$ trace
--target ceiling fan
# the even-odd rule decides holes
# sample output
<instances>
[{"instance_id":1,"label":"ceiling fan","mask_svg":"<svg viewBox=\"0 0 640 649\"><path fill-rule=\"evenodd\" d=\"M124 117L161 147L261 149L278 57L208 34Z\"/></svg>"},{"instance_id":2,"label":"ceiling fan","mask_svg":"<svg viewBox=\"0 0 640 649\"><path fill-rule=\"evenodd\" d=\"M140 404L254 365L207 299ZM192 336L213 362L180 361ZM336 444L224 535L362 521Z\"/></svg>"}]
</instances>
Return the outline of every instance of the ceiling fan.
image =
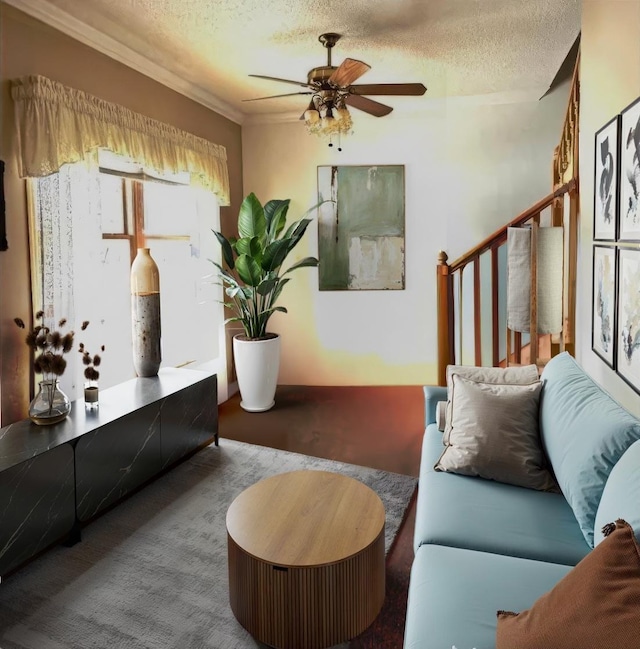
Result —
<instances>
[{"instance_id":1,"label":"ceiling fan","mask_svg":"<svg viewBox=\"0 0 640 649\"><path fill-rule=\"evenodd\" d=\"M306 82L297 81L262 75L248 75L252 77L296 85L306 90L295 92L243 100L252 101L299 95L312 95L309 106L300 119L304 119L310 131L326 135L345 133L351 129L351 120L347 106L358 109L376 117L381 117L390 113L393 108L364 96L371 95L421 96L426 92L426 87L421 83L353 84L371 68L368 64L348 57L337 67L332 65L332 49L342 35L335 33L324 33L319 36L319 40L327 50L327 65L314 68L308 72Z\"/></svg>"}]
</instances>

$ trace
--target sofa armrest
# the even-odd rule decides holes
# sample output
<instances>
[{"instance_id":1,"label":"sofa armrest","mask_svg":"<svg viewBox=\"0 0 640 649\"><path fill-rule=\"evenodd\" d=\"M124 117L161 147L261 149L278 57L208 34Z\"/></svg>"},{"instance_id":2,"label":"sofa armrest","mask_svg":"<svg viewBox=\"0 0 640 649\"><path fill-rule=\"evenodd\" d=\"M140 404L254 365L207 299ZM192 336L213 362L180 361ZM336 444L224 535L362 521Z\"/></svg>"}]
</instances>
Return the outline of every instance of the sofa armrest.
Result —
<instances>
[{"instance_id":1,"label":"sofa armrest","mask_svg":"<svg viewBox=\"0 0 640 649\"><path fill-rule=\"evenodd\" d=\"M436 407L438 402L447 400L447 388L443 386L435 386L429 385L423 387L425 402L425 427L433 423L437 423Z\"/></svg>"}]
</instances>

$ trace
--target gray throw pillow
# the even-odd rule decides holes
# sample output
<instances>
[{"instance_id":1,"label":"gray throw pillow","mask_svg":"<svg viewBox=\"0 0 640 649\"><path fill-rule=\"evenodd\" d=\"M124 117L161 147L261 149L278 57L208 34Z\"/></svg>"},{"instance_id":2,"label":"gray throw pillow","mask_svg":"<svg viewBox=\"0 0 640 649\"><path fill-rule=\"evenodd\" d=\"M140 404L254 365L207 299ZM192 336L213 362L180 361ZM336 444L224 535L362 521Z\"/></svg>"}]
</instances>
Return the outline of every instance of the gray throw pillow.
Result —
<instances>
[{"instance_id":1,"label":"gray throw pillow","mask_svg":"<svg viewBox=\"0 0 640 649\"><path fill-rule=\"evenodd\" d=\"M545 459L539 436L538 417L541 383L537 381L528 385L510 385L476 382L452 373L452 397L451 422L443 436L443 443L447 446L435 466L436 470L481 477L519 486L548 491L557 491L557 485L545 465Z\"/></svg>"},{"instance_id":2,"label":"gray throw pillow","mask_svg":"<svg viewBox=\"0 0 640 649\"><path fill-rule=\"evenodd\" d=\"M460 365L447 365L447 403L446 416L444 430L446 431L450 425L451 418L452 398L452 377L454 374L480 383L503 384L529 385L538 381L539 377L538 369L535 363L523 366L510 366L505 368L497 367L470 366Z\"/></svg>"}]
</instances>

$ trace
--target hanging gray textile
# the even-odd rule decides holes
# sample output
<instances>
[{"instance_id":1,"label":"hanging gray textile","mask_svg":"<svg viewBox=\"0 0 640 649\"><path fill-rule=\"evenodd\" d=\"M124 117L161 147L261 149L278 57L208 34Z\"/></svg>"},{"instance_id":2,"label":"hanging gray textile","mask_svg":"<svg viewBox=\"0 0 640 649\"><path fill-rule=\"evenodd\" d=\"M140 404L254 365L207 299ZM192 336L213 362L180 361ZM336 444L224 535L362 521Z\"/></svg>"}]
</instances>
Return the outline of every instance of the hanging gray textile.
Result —
<instances>
[{"instance_id":1,"label":"hanging gray textile","mask_svg":"<svg viewBox=\"0 0 640 649\"><path fill-rule=\"evenodd\" d=\"M537 262L537 301L538 315L537 330L539 334L553 334L562 332L563 266L563 227L542 227L538 229ZM525 333L530 332L531 286L531 228L508 228L507 235L507 327L513 331Z\"/></svg>"}]
</instances>

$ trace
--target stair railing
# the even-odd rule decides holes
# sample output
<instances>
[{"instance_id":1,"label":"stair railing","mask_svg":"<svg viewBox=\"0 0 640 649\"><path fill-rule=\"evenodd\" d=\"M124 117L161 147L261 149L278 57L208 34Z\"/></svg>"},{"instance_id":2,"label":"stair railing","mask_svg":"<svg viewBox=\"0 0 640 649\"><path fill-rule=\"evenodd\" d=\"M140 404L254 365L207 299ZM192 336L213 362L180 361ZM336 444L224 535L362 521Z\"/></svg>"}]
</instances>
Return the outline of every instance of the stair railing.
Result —
<instances>
[{"instance_id":1,"label":"stair railing","mask_svg":"<svg viewBox=\"0 0 640 649\"><path fill-rule=\"evenodd\" d=\"M443 386L446 381L446 365L466 362L464 330L465 322L472 325L473 337L471 358L472 362L467 364L499 366L507 360L519 364L522 357L523 341L522 334L513 331L513 342L506 330L506 319L500 317L500 292L506 290L506 273L500 271L499 257L503 246L506 252L507 229L511 227L523 227L544 224L542 212L554 206L555 217L564 220L564 200L557 204L557 200L569 195L570 213L577 204L577 184L575 180L571 180L529 208L468 252L449 265L446 252L440 251L438 258L437 275L438 331L438 383ZM483 300L481 265L484 254L490 257L490 286L489 295L484 291L484 299L489 301L491 316L491 359L485 359L482 354L483 324L482 312ZM465 319L465 311L471 303L465 300L465 271L473 272L472 293L472 323ZM537 322L535 299L533 303L531 340L537 341L534 322ZM565 344L573 339L572 332L565 330L563 336ZM500 345L500 339L507 339L506 348ZM532 358L537 359L537 352L532 352Z\"/></svg>"}]
</instances>

